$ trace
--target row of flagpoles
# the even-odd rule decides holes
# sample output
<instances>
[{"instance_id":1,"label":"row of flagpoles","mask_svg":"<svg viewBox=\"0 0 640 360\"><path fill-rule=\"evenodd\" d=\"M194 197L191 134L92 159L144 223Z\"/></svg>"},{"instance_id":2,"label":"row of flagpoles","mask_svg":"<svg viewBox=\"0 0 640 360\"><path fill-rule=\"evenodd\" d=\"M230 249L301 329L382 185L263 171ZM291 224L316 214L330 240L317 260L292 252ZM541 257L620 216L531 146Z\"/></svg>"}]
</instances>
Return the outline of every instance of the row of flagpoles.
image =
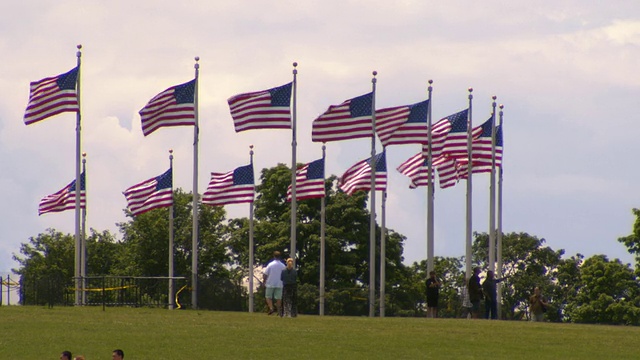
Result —
<instances>
[{"instance_id":1,"label":"row of flagpoles","mask_svg":"<svg viewBox=\"0 0 640 360\"><path fill-rule=\"evenodd\" d=\"M453 186L461 179L467 179L466 273L471 274L472 173L491 173L489 269L495 270L495 170L500 169L498 184L498 277L501 268L502 186L502 105L500 105L500 125L496 126L496 104L494 95L491 117L480 126L472 127L472 88L468 91L468 108L441 119L432 125L431 116L432 80L429 81L427 100L414 104L375 110L376 76L373 71L372 91L329 107L327 111L314 120L312 126L312 141L323 143L321 159L308 163L296 170L296 107L297 63L293 63L293 79L290 83L266 90L236 95L227 99L236 132L257 129L292 129L292 177L287 196L291 203L291 232L290 255L296 261L297 200L321 197L320 314L324 315L324 217L325 143L361 138L371 138L371 156L348 169L340 179L339 188L349 195L357 191L370 191L370 253L369 316L375 315L375 191L382 191L382 208L380 268L380 316L384 316L385 278L385 254L387 178L386 146L420 143L422 150L399 166L397 170L411 179L411 188L427 185L427 268L432 271L434 264L434 177L437 170L441 189ZM194 126L192 277L192 307L197 309L198 217L198 201L213 206L240 203L250 203L249 309L253 312L253 206L255 187L252 148L250 164L225 173L212 173L210 183L200 200L198 190L198 92L199 58L195 57L195 78L188 82L168 88L151 99L140 111L142 129L145 137L162 127L181 126ZM31 83L29 103L23 120L28 125L63 112L75 112L77 116L76 137L76 179L60 191L44 198L39 205L39 214L76 209L76 304L81 304L86 265L84 245L84 231L80 229L81 210L86 209L85 171L80 172L81 136L80 85L81 46L78 45L77 66L69 72ZM130 212L135 216L156 208L169 207L170 248L169 253L169 299L173 299L173 166L171 153L169 171L133 186L124 192ZM383 147L382 153L376 153L376 133Z\"/></svg>"}]
</instances>

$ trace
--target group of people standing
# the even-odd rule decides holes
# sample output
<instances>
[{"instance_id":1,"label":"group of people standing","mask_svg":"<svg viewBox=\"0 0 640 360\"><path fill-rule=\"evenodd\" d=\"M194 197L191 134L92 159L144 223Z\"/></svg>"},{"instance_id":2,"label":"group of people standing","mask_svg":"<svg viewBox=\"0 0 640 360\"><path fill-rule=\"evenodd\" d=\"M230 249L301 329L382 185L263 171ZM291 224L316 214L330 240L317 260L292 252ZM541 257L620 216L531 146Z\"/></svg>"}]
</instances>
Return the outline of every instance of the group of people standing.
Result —
<instances>
[{"instance_id":1,"label":"group of people standing","mask_svg":"<svg viewBox=\"0 0 640 360\"><path fill-rule=\"evenodd\" d=\"M492 270L487 271L485 280L481 283L480 276L482 269L478 267L473 269L473 275L467 280L462 288L462 301L463 317L476 319L480 317L480 308L482 300L484 300L484 319L497 319L497 284L505 280L508 276L500 278L496 278ZM427 308L427 318L433 318L437 317L439 290L442 285L440 280L436 279L436 273L432 270L426 282ZM535 287L533 295L529 299L529 305L531 321L543 321L545 313L549 304L542 294L539 287Z\"/></svg>"},{"instance_id":2,"label":"group of people standing","mask_svg":"<svg viewBox=\"0 0 640 360\"><path fill-rule=\"evenodd\" d=\"M60 360L85 360L84 356L80 355L73 357L71 352L67 350L62 352L60 356ZM119 349L117 349L112 352L112 359L115 360L123 360L124 358L124 354L123 350Z\"/></svg>"},{"instance_id":3,"label":"group of people standing","mask_svg":"<svg viewBox=\"0 0 640 360\"><path fill-rule=\"evenodd\" d=\"M277 314L282 317L297 317L297 273L292 258L287 259L286 266L280 259L281 253L275 250L272 261L267 266L264 271L265 298L268 309L268 315Z\"/></svg>"}]
</instances>

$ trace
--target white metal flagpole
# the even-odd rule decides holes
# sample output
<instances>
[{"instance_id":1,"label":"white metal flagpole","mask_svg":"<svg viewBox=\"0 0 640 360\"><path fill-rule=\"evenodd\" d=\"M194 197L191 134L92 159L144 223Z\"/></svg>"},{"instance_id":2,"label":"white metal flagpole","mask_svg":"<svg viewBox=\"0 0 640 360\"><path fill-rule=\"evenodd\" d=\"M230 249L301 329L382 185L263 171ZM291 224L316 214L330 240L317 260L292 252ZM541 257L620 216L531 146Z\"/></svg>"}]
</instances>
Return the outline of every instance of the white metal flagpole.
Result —
<instances>
[{"instance_id":1,"label":"white metal flagpole","mask_svg":"<svg viewBox=\"0 0 640 360\"><path fill-rule=\"evenodd\" d=\"M297 84L297 62L293 62L293 66L292 103L292 154L291 177L291 228L290 251L290 257L292 258L294 267L295 267L297 257L296 254L297 219L297 207L296 184L296 174L297 164L296 155L297 143L296 134L297 130L296 125L296 120L297 112L296 114Z\"/></svg>"},{"instance_id":2,"label":"white metal flagpole","mask_svg":"<svg viewBox=\"0 0 640 360\"><path fill-rule=\"evenodd\" d=\"M466 276L470 277L472 273L471 269L472 245L472 161L471 157L472 145L472 102L473 96L472 94L473 88L468 89L469 94L468 96L469 102L467 124L467 150L468 154L467 175L467 184L466 207Z\"/></svg>"},{"instance_id":3,"label":"white metal flagpole","mask_svg":"<svg viewBox=\"0 0 640 360\"><path fill-rule=\"evenodd\" d=\"M80 254L81 258L80 265L80 274L82 281L82 299L81 301L82 305L86 305L86 291L87 283L86 285L87 267L87 259L86 236L86 224L87 200L87 195L86 197L87 189L86 160L86 154L84 151L82 154L82 174L84 174L85 202L85 208L80 210L82 214L81 237L81 249Z\"/></svg>"},{"instance_id":4,"label":"white metal flagpole","mask_svg":"<svg viewBox=\"0 0 640 360\"><path fill-rule=\"evenodd\" d=\"M489 269L495 273L495 243L496 239L495 222L495 184L496 180L495 175L495 142L496 126L495 122L496 98L495 94L492 98L492 113L491 118L492 134L491 132L492 140L492 167L490 177L490 198L489 221L489 244L488 248L489 254L488 258L489 264Z\"/></svg>"},{"instance_id":5,"label":"white metal flagpole","mask_svg":"<svg viewBox=\"0 0 640 360\"><path fill-rule=\"evenodd\" d=\"M198 106L198 95L199 57L195 56L195 60L196 62L194 66L195 70L194 101L194 116L195 118L193 152L194 156L193 171L193 198L192 209L193 213L192 240L192 277L191 281L192 291L192 308L197 310L198 304L198 240L199 236L198 219L198 196L198 143L199 139Z\"/></svg>"},{"instance_id":6,"label":"white metal flagpole","mask_svg":"<svg viewBox=\"0 0 640 360\"><path fill-rule=\"evenodd\" d=\"M169 309L174 309L175 302L174 299L174 234L174 208L173 203L169 208L168 217L169 215L169 239L168 252L169 256L168 261L169 261L168 288L168 305ZM171 188L172 198L173 196L173 158L174 158L172 149L169 149L169 155L171 174L172 178L171 183L172 184Z\"/></svg>"},{"instance_id":7,"label":"white metal flagpole","mask_svg":"<svg viewBox=\"0 0 640 360\"><path fill-rule=\"evenodd\" d=\"M375 317L375 244L375 219L376 215L375 208L375 193L376 161L375 157L376 153L375 144L375 130L376 126L375 107L375 100L376 80L377 71L373 71L372 86L372 103L371 107L372 125L371 156L370 164L371 168L370 211L370 221L369 266L369 317Z\"/></svg>"},{"instance_id":8,"label":"white metal flagpole","mask_svg":"<svg viewBox=\"0 0 640 360\"><path fill-rule=\"evenodd\" d=\"M386 205L387 191L383 190L382 194L381 215L381 228L380 251L380 302L379 306L380 310L380 317L385 317L385 299L386 293L385 289L386 283ZM385 150L383 147L383 153Z\"/></svg>"},{"instance_id":9,"label":"white metal flagpole","mask_svg":"<svg viewBox=\"0 0 640 360\"><path fill-rule=\"evenodd\" d=\"M320 268L319 291L319 315L324 317L325 313L325 259L326 255L325 240L325 227L326 229L325 220L326 211L325 207L326 195L321 198L321 211L320 215L321 217L320 240ZM322 152L323 164L325 164L326 150L326 146L323 142L322 148ZM324 175L323 178L324 181Z\"/></svg>"},{"instance_id":10,"label":"white metal flagpole","mask_svg":"<svg viewBox=\"0 0 640 360\"><path fill-rule=\"evenodd\" d=\"M76 92L78 104L78 110L76 118L76 171L75 194L75 280L74 285L75 289L75 304L80 306L82 294L81 286L82 288L81 274L82 262L81 249L82 245L81 236L81 178L80 166L81 156L81 95L80 87L81 69L81 51L82 45L77 45L78 50L76 54L77 58L77 67Z\"/></svg>"},{"instance_id":11,"label":"white metal flagpole","mask_svg":"<svg viewBox=\"0 0 640 360\"><path fill-rule=\"evenodd\" d=\"M428 193L427 200L427 273L434 270L434 190L433 167L432 163L433 159L432 134L432 92L433 88L432 86L433 80L429 80L428 93L428 100L427 125L428 133L427 137L428 141L427 167L428 179L428 184L427 191Z\"/></svg>"},{"instance_id":12,"label":"white metal flagpole","mask_svg":"<svg viewBox=\"0 0 640 360\"><path fill-rule=\"evenodd\" d=\"M254 252L254 203L252 200L249 204L249 262L248 266L249 270L249 312L252 313L254 312ZM250 164L253 165L253 145L250 145Z\"/></svg>"},{"instance_id":13,"label":"white metal flagpole","mask_svg":"<svg viewBox=\"0 0 640 360\"><path fill-rule=\"evenodd\" d=\"M502 278L502 268L503 264L502 251L502 242L503 238L502 219L503 199L502 195L503 185L503 160L501 166L497 168L498 174L497 212L497 274L498 278ZM497 294L497 310L498 318L502 318L501 313L502 283L498 283ZM503 111L504 105L500 103L499 107L500 109L499 114L500 126L503 137L502 141L503 150L502 155L502 161L504 158L504 142ZM495 153L493 157L495 164ZM495 141L494 143L494 151L495 149Z\"/></svg>"}]
</instances>

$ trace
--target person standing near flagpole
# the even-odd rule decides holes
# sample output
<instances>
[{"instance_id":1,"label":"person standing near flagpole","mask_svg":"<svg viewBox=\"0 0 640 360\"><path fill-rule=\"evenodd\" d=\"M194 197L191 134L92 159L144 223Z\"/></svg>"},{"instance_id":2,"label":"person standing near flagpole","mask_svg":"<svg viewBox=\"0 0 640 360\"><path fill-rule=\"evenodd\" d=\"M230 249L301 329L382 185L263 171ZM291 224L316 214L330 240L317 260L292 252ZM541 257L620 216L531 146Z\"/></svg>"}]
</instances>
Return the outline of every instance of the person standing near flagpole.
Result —
<instances>
[{"instance_id":1,"label":"person standing near flagpole","mask_svg":"<svg viewBox=\"0 0 640 360\"><path fill-rule=\"evenodd\" d=\"M439 290L441 286L441 282L437 279L435 271L430 271L430 277L427 279L426 284L427 308L427 318L437 318L438 302L439 294Z\"/></svg>"},{"instance_id":2,"label":"person standing near flagpole","mask_svg":"<svg viewBox=\"0 0 640 360\"><path fill-rule=\"evenodd\" d=\"M281 279L283 283L283 317L297 317L297 271L294 267L294 262L292 258L288 258L286 262L286 268L282 271L281 275Z\"/></svg>"},{"instance_id":3,"label":"person standing near flagpole","mask_svg":"<svg viewBox=\"0 0 640 360\"><path fill-rule=\"evenodd\" d=\"M264 277L263 281L265 285L265 297L268 308L268 316L276 312L280 314L282 299L283 283L281 277L282 272L285 268L285 266L280 259L280 252L275 250L272 261L268 264L263 273ZM274 309L273 299L277 300Z\"/></svg>"},{"instance_id":4,"label":"person standing near flagpole","mask_svg":"<svg viewBox=\"0 0 640 360\"><path fill-rule=\"evenodd\" d=\"M473 270L473 275L469 279L468 286L469 298L471 302L472 306L471 310L473 319L477 319L479 317L480 305L483 295L482 287L481 287L479 275L481 271L481 267L475 267Z\"/></svg>"}]
</instances>

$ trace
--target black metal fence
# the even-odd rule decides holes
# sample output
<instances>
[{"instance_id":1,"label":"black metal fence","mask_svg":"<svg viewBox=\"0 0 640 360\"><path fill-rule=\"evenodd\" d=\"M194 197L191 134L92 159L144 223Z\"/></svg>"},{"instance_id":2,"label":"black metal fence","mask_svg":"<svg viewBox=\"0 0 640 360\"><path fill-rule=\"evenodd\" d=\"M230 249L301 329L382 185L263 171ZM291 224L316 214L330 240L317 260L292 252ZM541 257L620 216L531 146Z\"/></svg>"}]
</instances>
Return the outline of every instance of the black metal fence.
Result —
<instances>
[{"instance_id":1,"label":"black metal fence","mask_svg":"<svg viewBox=\"0 0 640 360\"><path fill-rule=\"evenodd\" d=\"M91 276L80 279L80 294L79 304L89 306L97 306L160 307L191 308L192 291L189 278L184 277L173 277L173 297L169 299L169 277L98 276ZM74 279L54 275L36 278L24 279L20 284L20 303L24 305L59 306L72 306L76 304L76 285ZM235 283L227 279L200 279L198 286L198 307L202 309L237 311L247 311L248 295L240 283Z\"/></svg>"}]
</instances>

